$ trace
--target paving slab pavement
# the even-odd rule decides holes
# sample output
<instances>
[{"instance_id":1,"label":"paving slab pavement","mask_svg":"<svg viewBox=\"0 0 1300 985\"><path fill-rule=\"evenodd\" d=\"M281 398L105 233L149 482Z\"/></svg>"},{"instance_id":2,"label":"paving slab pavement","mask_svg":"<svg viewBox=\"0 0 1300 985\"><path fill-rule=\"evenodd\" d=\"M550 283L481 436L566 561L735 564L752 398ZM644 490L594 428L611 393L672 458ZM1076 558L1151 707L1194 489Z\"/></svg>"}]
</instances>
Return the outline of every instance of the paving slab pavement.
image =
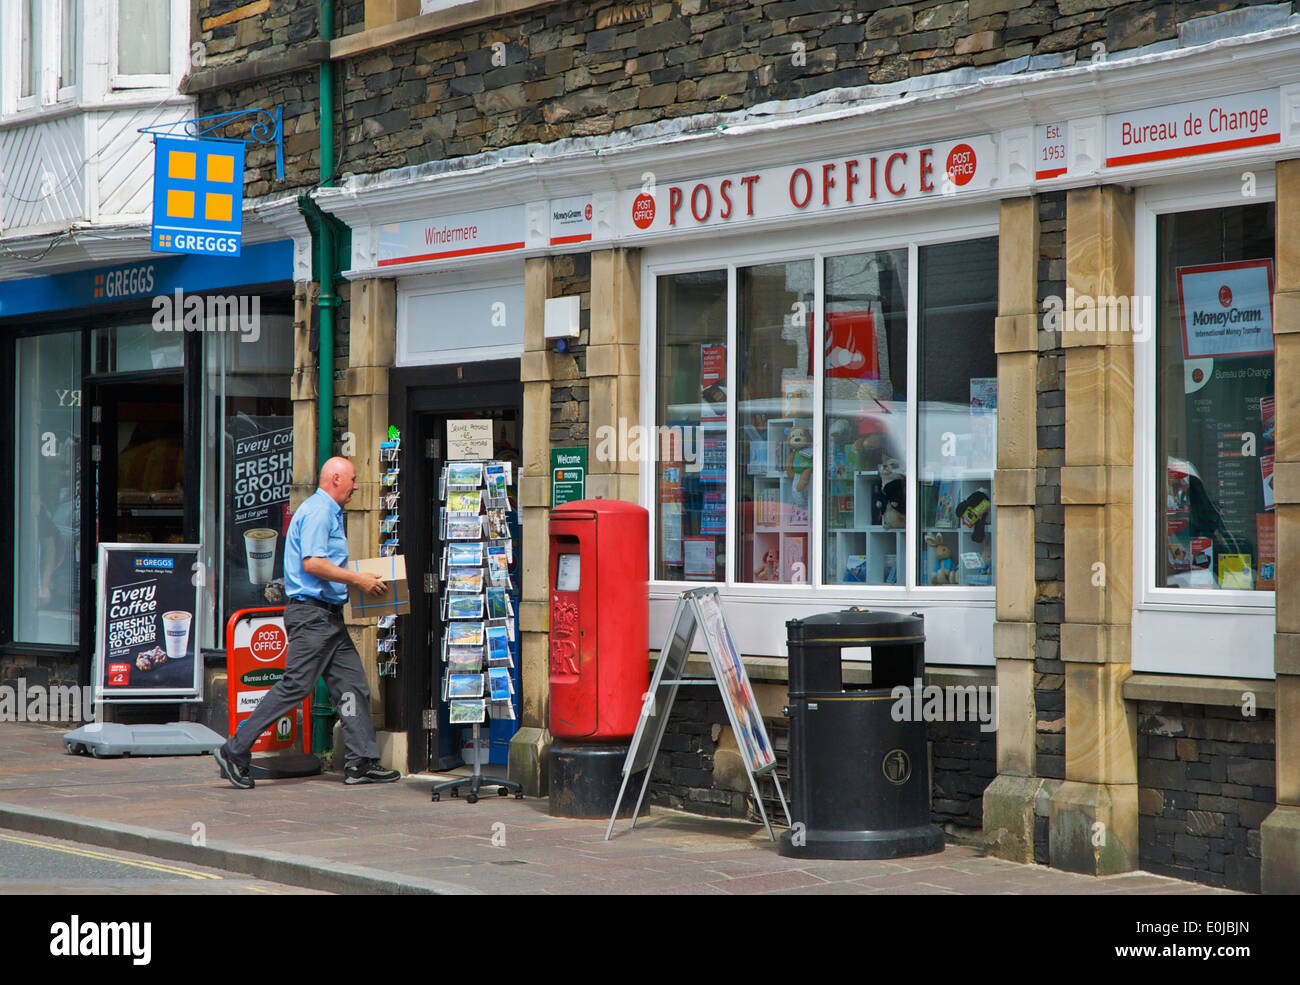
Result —
<instances>
[{"instance_id":1,"label":"paving slab pavement","mask_svg":"<svg viewBox=\"0 0 1300 985\"><path fill-rule=\"evenodd\" d=\"M312 778L260 782L253 791L237 790L221 779L210 756L104 759L66 755L61 744L62 727L25 723L0 723L0 826L224 869L272 881L330 892L473 894L983 894L1039 895L1229 894L1223 890L1146 873L1096 878L988 858L976 847L950 844L937 856L882 861L832 861L782 858L759 824L707 818L655 808L633 828L620 820L610 841L603 840L607 821L550 818L546 799L486 796L473 806L460 797L430 802L432 775L409 777L393 784L346 787L339 773Z\"/></svg>"}]
</instances>

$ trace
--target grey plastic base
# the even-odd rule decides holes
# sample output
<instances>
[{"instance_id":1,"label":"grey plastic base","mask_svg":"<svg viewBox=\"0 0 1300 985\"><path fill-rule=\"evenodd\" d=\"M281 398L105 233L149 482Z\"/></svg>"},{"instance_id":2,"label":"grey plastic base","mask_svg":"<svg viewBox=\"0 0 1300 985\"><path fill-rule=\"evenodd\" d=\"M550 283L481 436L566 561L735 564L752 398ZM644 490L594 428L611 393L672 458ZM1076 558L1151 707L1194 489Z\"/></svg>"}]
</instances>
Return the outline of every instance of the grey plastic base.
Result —
<instances>
[{"instance_id":1,"label":"grey plastic base","mask_svg":"<svg viewBox=\"0 0 1300 985\"><path fill-rule=\"evenodd\" d=\"M201 755L210 753L224 743L224 738L202 724L186 722L164 724L92 723L63 734L64 748L70 753L88 753L94 757Z\"/></svg>"}]
</instances>

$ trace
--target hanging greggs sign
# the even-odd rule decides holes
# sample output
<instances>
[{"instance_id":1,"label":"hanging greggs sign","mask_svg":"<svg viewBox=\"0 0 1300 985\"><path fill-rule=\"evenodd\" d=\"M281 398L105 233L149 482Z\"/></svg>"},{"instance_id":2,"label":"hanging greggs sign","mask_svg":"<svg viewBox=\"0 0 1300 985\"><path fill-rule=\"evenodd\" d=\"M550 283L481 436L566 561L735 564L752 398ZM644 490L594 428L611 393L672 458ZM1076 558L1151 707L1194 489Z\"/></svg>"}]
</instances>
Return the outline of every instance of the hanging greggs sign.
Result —
<instances>
[{"instance_id":1,"label":"hanging greggs sign","mask_svg":"<svg viewBox=\"0 0 1300 985\"><path fill-rule=\"evenodd\" d=\"M934 142L864 154L849 154L825 160L668 183L625 191L620 211L625 235L711 227L787 217L834 213L887 203L958 195L992 186L996 172L996 145L988 135L959 140Z\"/></svg>"}]
</instances>

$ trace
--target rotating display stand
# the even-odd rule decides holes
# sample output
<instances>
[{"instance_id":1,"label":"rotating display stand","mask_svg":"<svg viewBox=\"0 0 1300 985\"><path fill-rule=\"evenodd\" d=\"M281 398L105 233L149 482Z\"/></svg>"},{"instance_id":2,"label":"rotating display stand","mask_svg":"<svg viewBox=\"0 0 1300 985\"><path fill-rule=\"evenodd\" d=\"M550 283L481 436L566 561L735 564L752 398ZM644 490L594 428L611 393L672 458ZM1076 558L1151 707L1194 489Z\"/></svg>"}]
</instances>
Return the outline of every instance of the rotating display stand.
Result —
<instances>
[{"instance_id":1,"label":"rotating display stand","mask_svg":"<svg viewBox=\"0 0 1300 985\"><path fill-rule=\"evenodd\" d=\"M466 802L477 803L481 789L496 787L499 796L523 797L521 785L508 779L483 776L481 768L484 752L480 731L485 719L516 719L516 656L518 651L514 588L509 570L513 562L517 527L510 519L512 508L507 491L512 479L510 462L484 460L447 462L439 481L440 533L443 549L440 566L442 622L445 628L442 643L442 700L447 703L450 724L472 726L473 774L434 785L430 799L439 801L444 790L457 797L461 788L467 788Z\"/></svg>"}]
</instances>

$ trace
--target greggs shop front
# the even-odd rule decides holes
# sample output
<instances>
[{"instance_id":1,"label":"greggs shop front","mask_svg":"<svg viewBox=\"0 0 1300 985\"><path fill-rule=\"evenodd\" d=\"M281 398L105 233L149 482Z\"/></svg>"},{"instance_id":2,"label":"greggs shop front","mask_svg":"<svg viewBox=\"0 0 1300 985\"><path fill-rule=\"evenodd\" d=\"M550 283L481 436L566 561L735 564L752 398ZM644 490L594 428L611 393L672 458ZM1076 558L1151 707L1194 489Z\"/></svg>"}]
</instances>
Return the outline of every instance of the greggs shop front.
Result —
<instances>
[{"instance_id":1,"label":"greggs shop front","mask_svg":"<svg viewBox=\"0 0 1300 985\"><path fill-rule=\"evenodd\" d=\"M292 242L248 244L238 259L147 254L127 262L0 283L0 360L11 393L0 411L1 453L11 485L0 529L8 589L0 599L0 677L44 685L89 684L95 635L97 546L102 543L203 545L191 580L202 594L191 624L202 651L218 664L224 653L224 620L236 609L276 602L282 546L277 544L269 574L261 557L250 564L246 532L263 531L254 544L278 541L288 508L294 440L288 384L293 365ZM144 686L154 666L136 666L129 686ZM224 723L224 707L208 721Z\"/></svg>"}]
</instances>

